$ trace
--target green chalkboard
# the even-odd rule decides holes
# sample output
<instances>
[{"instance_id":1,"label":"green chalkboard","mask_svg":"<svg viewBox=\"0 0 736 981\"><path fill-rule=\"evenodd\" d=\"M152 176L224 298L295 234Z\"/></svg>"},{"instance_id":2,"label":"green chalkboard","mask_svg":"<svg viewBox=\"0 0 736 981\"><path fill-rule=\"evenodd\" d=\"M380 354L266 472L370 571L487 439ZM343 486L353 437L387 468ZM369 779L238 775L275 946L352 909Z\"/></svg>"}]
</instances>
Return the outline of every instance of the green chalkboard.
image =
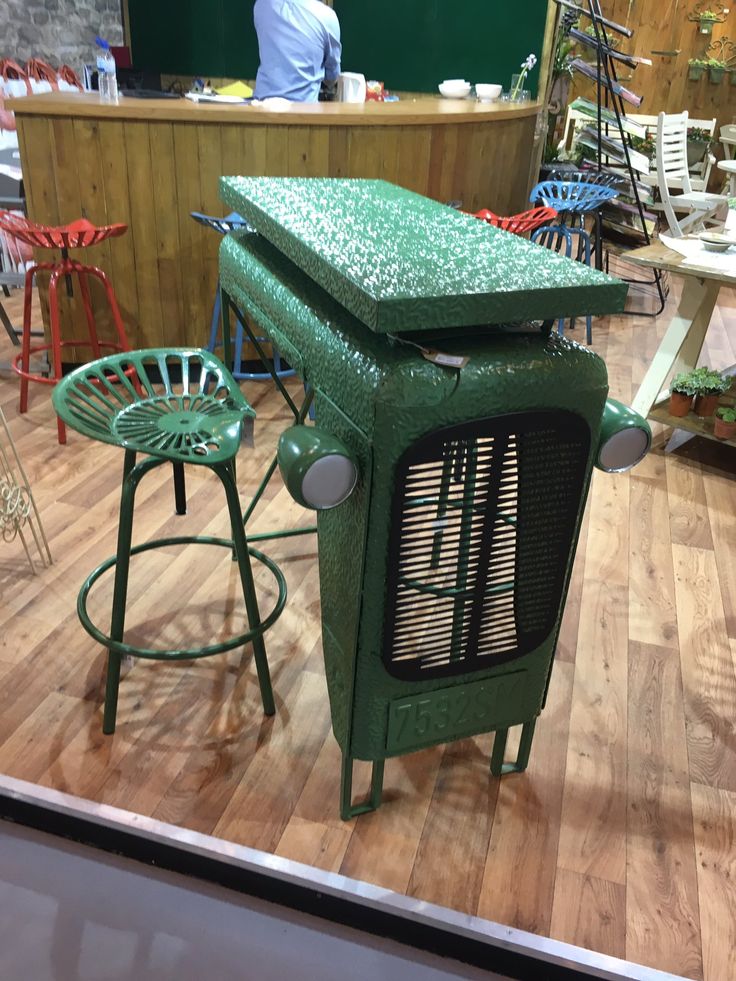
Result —
<instances>
[{"instance_id":1,"label":"green chalkboard","mask_svg":"<svg viewBox=\"0 0 736 981\"><path fill-rule=\"evenodd\" d=\"M530 51L541 57L548 0L524 0L524 4L485 0L334 0L343 35L343 68L383 81L390 90L432 92L443 78L463 77L471 81L507 83ZM259 62L250 0L129 0L131 41L135 66L172 74L253 79ZM531 74L531 89L536 90L537 69Z\"/></svg>"},{"instance_id":2,"label":"green chalkboard","mask_svg":"<svg viewBox=\"0 0 736 981\"><path fill-rule=\"evenodd\" d=\"M343 70L362 72L368 78L384 81L387 88L403 91L436 92L438 83L447 78L464 78L469 81L508 84L529 52L541 57L548 4L546 0L525 0L515 3L487 0L376 0L358 3L354 0L335 0L334 6L341 23L343 46ZM536 91L538 68L531 74L532 90Z\"/></svg>"}]
</instances>

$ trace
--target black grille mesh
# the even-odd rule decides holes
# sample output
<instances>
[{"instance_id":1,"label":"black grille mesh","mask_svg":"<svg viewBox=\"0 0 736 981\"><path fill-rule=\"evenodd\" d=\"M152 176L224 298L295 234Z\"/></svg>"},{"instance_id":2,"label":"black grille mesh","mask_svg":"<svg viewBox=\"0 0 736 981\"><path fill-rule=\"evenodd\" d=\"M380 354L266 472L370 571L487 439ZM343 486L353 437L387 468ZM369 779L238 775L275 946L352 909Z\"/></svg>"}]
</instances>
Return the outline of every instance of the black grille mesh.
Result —
<instances>
[{"instance_id":1,"label":"black grille mesh","mask_svg":"<svg viewBox=\"0 0 736 981\"><path fill-rule=\"evenodd\" d=\"M428 678L472 671L521 656L541 644L556 623L586 475L590 442L589 428L581 417L562 410L507 415L441 430L417 442L399 460L392 518L383 660L391 674L408 679Z\"/></svg>"}]
</instances>

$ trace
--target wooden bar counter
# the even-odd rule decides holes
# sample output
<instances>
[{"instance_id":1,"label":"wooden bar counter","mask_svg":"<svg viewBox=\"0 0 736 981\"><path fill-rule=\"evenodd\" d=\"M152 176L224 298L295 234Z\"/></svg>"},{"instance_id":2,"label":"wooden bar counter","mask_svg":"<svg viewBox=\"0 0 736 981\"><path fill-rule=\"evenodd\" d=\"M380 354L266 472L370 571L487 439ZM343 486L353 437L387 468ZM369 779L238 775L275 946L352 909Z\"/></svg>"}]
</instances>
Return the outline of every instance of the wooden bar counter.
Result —
<instances>
[{"instance_id":1,"label":"wooden bar counter","mask_svg":"<svg viewBox=\"0 0 736 981\"><path fill-rule=\"evenodd\" d=\"M206 343L217 276L218 234L193 222L190 211L224 214L218 195L218 178L223 175L362 177L385 179L441 201L460 200L467 211L487 207L504 215L526 208L529 168L539 104L488 104L423 97L382 104L292 104L280 111L252 105L195 104L187 100L141 100L121 97L119 105L101 105L96 95L51 93L19 99L8 104L16 113L29 218L55 225L83 216L96 223L127 222L128 234L85 252L87 257L110 273L133 347ZM64 298L63 335L78 336L85 322L77 298ZM105 319L104 304L99 304L101 322Z\"/></svg>"}]
</instances>

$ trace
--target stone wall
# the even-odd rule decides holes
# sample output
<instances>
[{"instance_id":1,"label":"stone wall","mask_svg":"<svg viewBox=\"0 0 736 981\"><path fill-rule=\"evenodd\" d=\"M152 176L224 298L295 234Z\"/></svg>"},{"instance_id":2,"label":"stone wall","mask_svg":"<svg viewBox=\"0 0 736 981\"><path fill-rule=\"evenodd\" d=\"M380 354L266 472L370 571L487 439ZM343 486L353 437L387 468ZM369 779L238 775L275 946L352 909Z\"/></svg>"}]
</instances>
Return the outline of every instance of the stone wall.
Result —
<instances>
[{"instance_id":1,"label":"stone wall","mask_svg":"<svg viewBox=\"0 0 736 981\"><path fill-rule=\"evenodd\" d=\"M93 63L95 59L95 35L99 34L115 45L123 44L123 32L120 0L0 0L0 57L9 57L23 64L31 56L39 57L56 67L61 64L68 64L79 72L84 63Z\"/></svg>"}]
</instances>

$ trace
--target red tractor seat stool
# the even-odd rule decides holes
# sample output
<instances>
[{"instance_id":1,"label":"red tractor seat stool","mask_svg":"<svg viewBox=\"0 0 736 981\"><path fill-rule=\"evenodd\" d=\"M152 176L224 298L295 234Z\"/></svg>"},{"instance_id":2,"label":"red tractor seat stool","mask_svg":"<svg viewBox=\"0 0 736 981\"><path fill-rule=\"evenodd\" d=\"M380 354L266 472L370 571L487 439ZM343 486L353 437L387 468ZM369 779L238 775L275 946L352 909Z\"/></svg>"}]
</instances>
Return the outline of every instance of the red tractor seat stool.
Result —
<instances>
[{"instance_id":1,"label":"red tractor seat stool","mask_svg":"<svg viewBox=\"0 0 736 981\"><path fill-rule=\"evenodd\" d=\"M555 209L547 207L537 207L516 215L505 217L499 216L487 209L482 209L473 216L503 230L519 235L531 232L543 226L554 222L558 214Z\"/></svg>"},{"instance_id":2,"label":"red tractor seat stool","mask_svg":"<svg viewBox=\"0 0 736 981\"><path fill-rule=\"evenodd\" d=\"M126 225L95 226L84 218L62 227L48 227L31 222L23 216L0 210L0 229L34 248L61 249L61 260L57 262L45 262L29 265L25 275L25 293L21 351L12 366L21 379L20 398L20 413L26 413L28 405L28 383L31 381L54 385L60 380L62 368L61 352L63 347L91 347L95 360L101 356L101 350L126 351L130 349L114 292L105 273L96 266L82 264L69 256L69 249L90 247L110 238L120 236L128 230ZM72 295L72 275L77 275L88 328L89 339L62 340L57 292L59 279L65 277L68 295ZM51 273L49 284L49 307L51 343L31 346L31 314L33 281L36 273L43 270ZM88 281L90 276L100 280L104 286L117 334L117 343L98 340ZM53 377L46 377L30 372L30 355L52 350L53 362ZM63 421L57 416L58 438L61 444L66 443L66 430Z\"/></svg>"}]
</instances>

